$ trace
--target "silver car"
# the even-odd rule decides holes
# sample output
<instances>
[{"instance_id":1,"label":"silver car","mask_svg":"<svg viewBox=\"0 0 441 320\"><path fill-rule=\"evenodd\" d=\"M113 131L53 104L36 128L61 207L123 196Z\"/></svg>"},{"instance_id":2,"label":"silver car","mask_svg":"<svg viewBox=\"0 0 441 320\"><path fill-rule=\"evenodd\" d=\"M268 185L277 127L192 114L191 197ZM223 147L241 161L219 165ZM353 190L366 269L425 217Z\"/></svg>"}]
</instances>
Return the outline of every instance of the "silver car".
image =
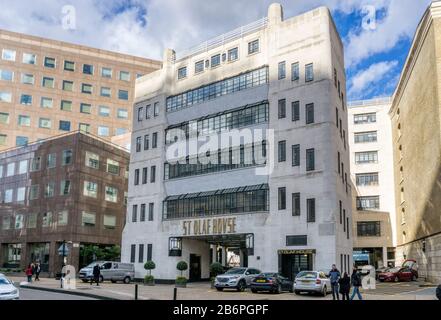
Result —
<instances>
[{"instance_id":1,"label":"silver car","mask_svg":"<svg viewBox=\"0 0 441 320\"><path fill-rule=\"evenodd\" d=\"M316 271L301 271L296 277L294 283L294 290L295 294L301 294L302 292L313 293L318 293L322 295L322 296L326 296L331 290L331 286L330 279L326 276L324 272Z\"/></svg>"},{"instance_id":2,"label":"silver car","mask_svg":"<svg viewBox=\"0 0 441 320\"><path fill-rule=\"evenodd\" d=\"M106 261L98 261L92 263L85 267L81 269L79 273L79 277L83 282L87 282L93 280L93 268L97 263L100 267L100 282L104 281L109 280L114 283L118 281L122 281L127 284L131 282L134 278L135 274L134 265L130 263L125 263Z\"/></svg>"},{"instance_id":3,"label":"silver car","mask_svg":"<svg viewBox=\"0 0 441 320\"><path fill-rule=\"evenodd\" d=\"M2 274L0 274L0 300L15 300L19 299L19 291L14 285L12 281Z\"/></svg>"},{"instance_id":4,"label":"silver car","mask_svg":"<svg viewBox=\"0 0 441 320\"><path fill-rule=\"evenodd\" d=\"M238 291L244 291L251 283L254 278L262 272L258 269L252 268L241 267L237 267L229 270L224 274L220 275L216 277L214 285L219 292L225 289L235 289Z\"/></svg>"}]
</instances>

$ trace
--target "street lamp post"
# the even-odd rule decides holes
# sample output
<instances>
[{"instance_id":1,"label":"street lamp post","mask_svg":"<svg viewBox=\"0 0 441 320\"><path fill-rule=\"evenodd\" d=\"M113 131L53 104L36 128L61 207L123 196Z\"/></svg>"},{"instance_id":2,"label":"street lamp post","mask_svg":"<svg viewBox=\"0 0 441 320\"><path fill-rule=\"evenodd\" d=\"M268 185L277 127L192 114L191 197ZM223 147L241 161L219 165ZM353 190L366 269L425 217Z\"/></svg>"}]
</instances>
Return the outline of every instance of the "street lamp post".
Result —
<instances>
[{"instance_id":1,"label":"street lamp post","mask_svg":"<svg viewBox=\"0 0 441 320\"><path fill-rule=\"evenodd\" d=\"M65 248L66 242L67 241L63 240L62 247L62 265L60 275L60 287L63 288L63 268L65 265Z\"/></svg>"}]
</instances>

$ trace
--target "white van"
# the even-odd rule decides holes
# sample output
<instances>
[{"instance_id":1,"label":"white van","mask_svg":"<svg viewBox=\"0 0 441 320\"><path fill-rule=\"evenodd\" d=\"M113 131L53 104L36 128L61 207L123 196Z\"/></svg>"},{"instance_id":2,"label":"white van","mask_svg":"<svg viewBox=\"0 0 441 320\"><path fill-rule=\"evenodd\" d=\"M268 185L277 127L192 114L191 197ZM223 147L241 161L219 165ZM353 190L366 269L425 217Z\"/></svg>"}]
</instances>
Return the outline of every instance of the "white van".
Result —
<instances>
[{"instance_id":1,"label":"white van","mask_svg":"<svg viewBox=\"0 0 441 320\"><path fill-rule=\"evenodd\" d=\"M131 282L134 278L135 273L133 264L127 263L116 262L108 261L98 261L90 264L79 271L79 278L84 282L90 282L93 278L93 268L97 263L100 267L100 282L107 280L109 280L114 283L118 281L122 281L127 284Z\"/></svg>"}]
</instances>

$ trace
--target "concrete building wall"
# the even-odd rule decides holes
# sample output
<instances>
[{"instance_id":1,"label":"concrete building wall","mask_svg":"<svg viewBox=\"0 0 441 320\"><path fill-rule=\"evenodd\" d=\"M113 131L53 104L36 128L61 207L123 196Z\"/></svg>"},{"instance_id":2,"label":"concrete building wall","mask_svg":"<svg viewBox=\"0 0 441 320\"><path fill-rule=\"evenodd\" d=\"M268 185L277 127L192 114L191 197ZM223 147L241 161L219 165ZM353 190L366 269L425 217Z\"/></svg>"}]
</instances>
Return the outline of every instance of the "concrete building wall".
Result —
<instances>
[{"instance_id":1,"label":"concrete building wall","mask_svg":"<svg viewBox=\"0 0 441 320\"><path fill-rule=\"evenodd\" d=\"M397 179L395 190L396 199L398 244L397 253L397 262L401 263L404 259L416 259L420 267L420 275L428 280L436 283L440 281L441 264L439 259L441 252L438 247L439 237L441 230L440 210L441 206L441 187L439 183L441 172L440 100L441 35L441 2L433 2L429 7L419 25L396 91L390 113L392 120L394 151L394 168Z\"/></svg>"},{"instance_id":2,"label":"concrete building wall","mask_svg":"<svg viewBox=\"0 0 441 320\"><path fill-rule=\"evenodd\" d=\"M390 118L388 114L391 104L391 98L385 98L351 102L348 109L349 137L351 172L351 178L353 186L353 218L354 248L367 250L375 248L382 250L382 261L370 261L374 264L386 265L395 259L387 259L387 249L392 250L396 245L396 220L393 161L392 131ZM379 221L381 225L381 234L377 236L357 236L357 223L368 221ZM357 209L357 197L379 196L379 207L369 210ZM356 164L356 154L362 152L370 152L373 151L377 152L378 160L372 163ZM357 175L378 173L378 182L369 184L357 183ZM376 133L376 141L356 142L356 135L365 133ZM366 115L375 115L375 122L359 123L359 117Z\"/></svg>"}]
</instances>

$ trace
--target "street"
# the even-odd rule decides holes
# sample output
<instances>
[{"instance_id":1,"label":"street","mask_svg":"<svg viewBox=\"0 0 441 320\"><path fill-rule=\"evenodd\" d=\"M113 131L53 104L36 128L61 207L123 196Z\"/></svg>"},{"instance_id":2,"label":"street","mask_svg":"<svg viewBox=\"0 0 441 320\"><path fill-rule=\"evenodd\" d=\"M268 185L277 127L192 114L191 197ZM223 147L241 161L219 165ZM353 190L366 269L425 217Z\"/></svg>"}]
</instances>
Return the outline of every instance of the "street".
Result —
<instances>
[{"instance_id":1,"label":"street","mask_svg":"<svg viewBox=\"0 0 441 320\"><path fill-rule=\"evenodd\" d=\"M97 300L92 298L75 295L64 294L60 293L49 292L40 290L29 289L25 289L21 288L20 291L20 300Z\"/></svg>"}]
</instances>

